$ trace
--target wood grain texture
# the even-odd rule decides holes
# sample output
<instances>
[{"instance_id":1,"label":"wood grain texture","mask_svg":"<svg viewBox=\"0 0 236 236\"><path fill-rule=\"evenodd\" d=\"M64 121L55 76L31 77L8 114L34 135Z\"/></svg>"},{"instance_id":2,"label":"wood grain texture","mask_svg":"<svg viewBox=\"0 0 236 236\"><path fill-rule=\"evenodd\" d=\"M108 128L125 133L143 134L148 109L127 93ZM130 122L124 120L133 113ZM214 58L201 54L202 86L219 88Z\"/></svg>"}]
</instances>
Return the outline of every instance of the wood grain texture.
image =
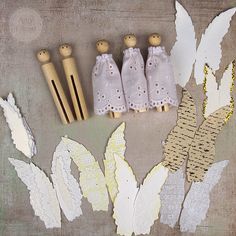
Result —
<instances>
[{"instance_id":1,"label":"wood grain texture","mask_svg":"<svg viewBox=\"0 0 236 236\"><path fill-rule=\"evenodd\" d=\"M53 60L68 98L70 98L65 77L57 50L58 46L65 42L71 43L73 47L73 54L76 60L84 93L91 116L92 114L92 93L91 72L97 54L95 44L98 39L106 37L111 43L111 50L117 63L121 67L123 45L122 38L126 33L135 33L138 39L137 44L146 60L148 43L147 38L150 33L157 32L162 36L162 44L169 52L175 41L175 9L173 0L151 0L147 1L141 0L124 1L100 0L93 1L73 0L39 0L35 1L25 0L1 0L0 5L0 96L4 97L11 91L15 94L16 101L29 124L36 138L38 153L33 162L38 165L49 175L51 166L52 155L61 137L66 134L73 139L85 145L99 161L102 167L103 155L108 138L115 129L122 121L126 122L126 133L127 147L126 158L136 174L137 179L140 183L151 168L162 159L162 142L176 123L177 109L171 108L169 112L158 113L154 111L138 114L131 113L125 115L120 119L114 120L107 117L97 117L93 116L85 122L76 122L66 126L62 125L38 63L35 54L40 48L47 48L51 50ZM17 177L7 158L11 157L22 160L26 160L24 156L15 149L11 142L9 130L5 122L2 111L0 111L0 235L9 236L26 236L30 235L58 236L110 236L115 235L115 225L111 216L112 212L111 204L107 213L98 212L94 213L89 203L82 201L83 216L70 223L62 216L62 229L46 230L43 223L34 215L30 205L28 192L24 186ZM236 155L235 151L236 135L236 115L234 114L216 140L216 161L229 159L230 163L225 170L221 180L212 193L210 208L206 220L198 227L195 235L203 236L207 235L222 236L236 235L236 172ZM18 9L23 7L34 8L44 21L40 36L33 41L26 43L18 41L9 31L9 20L13 13ZM222 11L236 5L236 0L224 0L220 1L210 0L180 0L192 17L198 41L207 26L214 17ZM225 37L222 45L223 57L220 70L215 74L220 79L224 69L234 58L236 54L236 16L234 16L228 33ZM171 229L157 221L150 231L152 236L160 235L164 236L181 235L178 227ZM197 109L201 111L204 97L202 86L196 86L193 78L187 86L197 105ZM73 165L73 175L78 179L78 172ZM203 118L200 114L198 118L199 125ZM181 89L178 88L178 96L181 97ZM235 89L232 94L236 97ZM25 31L33 29L29 27Z\"/></svg>"}]
</instances>

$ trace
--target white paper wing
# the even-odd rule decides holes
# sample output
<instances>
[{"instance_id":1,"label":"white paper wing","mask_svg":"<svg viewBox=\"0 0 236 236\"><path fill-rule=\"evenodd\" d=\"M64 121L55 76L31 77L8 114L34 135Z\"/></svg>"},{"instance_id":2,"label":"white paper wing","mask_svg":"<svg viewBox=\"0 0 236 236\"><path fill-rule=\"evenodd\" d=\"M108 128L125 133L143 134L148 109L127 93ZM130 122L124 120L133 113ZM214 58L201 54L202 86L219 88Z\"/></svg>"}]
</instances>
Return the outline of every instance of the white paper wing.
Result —
<instances>
[{"instance_id":1,"label":"white paper wing","mask_svg":"<svg viewBox=\"0 0 236 236\"><path fill-rule=\"evenodd\" d=\"M134 205L135 199L138 191L137 182L131 168L126 161L122 158L115 154L114 153L114 157L116 162L116 168L115 175L116 181L118 185L118 192L114 202L113 217L117 226L117 234L123 235L126 236L131 236L133 232L133 225Z\"/></svg>"},{"instance_id":2,"label":"white paper wing","mask_svg":"<svg viewBox=\"0 0 236 236\"><path fill-rule=\"evenodd\" d=\"M182 88L186 85L189 80L192 73L193 63L194 65L196 54L196 43L195 32L193 24L191 19L189 15L182 5L176 1L176 12L177 10L175 23L176 29L176 35L177 33L176 41L171 51L170 59L173 66L174 74L177 85L178 83Z\"/></svg>"},{"instance_id":3,"label":"white paper wing","mask_svg":"<svg viewBox=\"0 0 236 236\"><path fill-rule=\"evenodd\" d=\"M98 163L93 156L83 145L76 142L70 139L62 137L62 140L67 147L67 149L70 153L70 156L74 162L77 166L80 173L80 178L79 180L83 195L92 205L93 211L107 211L108 209L109 200L106 185L105 178L100 167Z\"/></svg>"},{"instance_id":4,"label":"white paper wing","mask_svg":"<svg viewBox=\"0 0 236 236\"><path fill-rule=\"evenodd\" d=\"M219 69L219 65L221 60L222 55L221 44L223 38L228 31L228 30L232 16L234 15L236 11L236 7L223 12L212 21L207 28L201 38L201 40L197 50L196 61L194 69L194 74L196 81L197 85L203 83L204 79L204 67L206 63L212 68L214 72Z\"/></svg>"},{"instance_id":5,"label":"white paper wing","mask_svg":"<svg viewBox=\"0 0 236 236\"><path fill-rule=\"evenodd\" d=\"M214 163L209 169L204 178L203 182L193 182L191 187L185 199L180 219L180 226L181 232L190 232L194 233L198 224L202 223L200 222L205 219L209 207L210 201L210 195L211 191L221 178L221 174L224 168L227 166L228 162L227 160L215 163Z\"/></svg>"},{"instance_id":6,"label":"white paper wing","mask_svg":"<svg viewBox=\"0 0 236 236\"><path fill-rule=\"evenodd\" d=\"M164 167L161 162L153 168L147 176L144 181L140 188L135 201L134 220L134 231L135 235L146 234L150 234L150 229L156 219L158 219L159 212L161 204L160 199L160 193L161 189L167 178L168 174L168 168Z\"/></svg>"},{"instance_id":7,"label":"white paper wing","mask_svg":"<svg viewBox=\"0 0 236 236\"><path fill-rule=\"evenodd\" d=\"M12 94L10 92L6 100L3 100L0 96L0 105L3 109L6 120L11 131L11 135L13 142L18 150L22 152L23 154L29 158L30 158L36 154L36 147L34 138L30 129L24 118L21 114L19 109L15 104L15 100Z\"/></svg>"},{"instance_id":8,"label":"white paper wing","mask_svg":"<svg viewBox=\"0 0 236 236\"><path fill-rule=\"evenodd\" d=\"M125 123L123 122L112 134L108 142L105 153L105 158L104 162L105 170L105 175L106 183L108 187L108 190L112 201L113 203L117 193L117 184L115 178L115 171L116 167L115 164L114 154L118 154L120 157L124 158L125 151L126 149L126 145L125 147L126 142L124 138Z\"/></svg>"},{"instance_id":9,"label":"white paper wing","mask_svg":"<svg viewBox=\"0 0 236 236\"><path fill-rule=\"evenodd\" d=\"M62 140L58 145L53 155L52 168L51 166L52 173L51 177L55 188L60 205L65 215L69 221L73 221L77 217L78 217L82 214L81 205L82 193L81 195L80 187L78 183L71 173L70 167L71 163L70 153L68 151L66 146Z\"/></svg>"},{"instance_id":10,"label":"white paper wing","mask_svg":"<svg viewBox=\"0 0 236 236\"><path fill-rule=\"evenodd\" d=\"M60 209L57 197L56 198L56 193L51 183L45 173L32 163L29 164L12 158L9 158L10 163L13 165L19 177L22 181L27 187L29 191L30 197L30 202L35 213L44 223L47 229L48 228L61 227L61 220Z\"/></svg>"}]
</instances>

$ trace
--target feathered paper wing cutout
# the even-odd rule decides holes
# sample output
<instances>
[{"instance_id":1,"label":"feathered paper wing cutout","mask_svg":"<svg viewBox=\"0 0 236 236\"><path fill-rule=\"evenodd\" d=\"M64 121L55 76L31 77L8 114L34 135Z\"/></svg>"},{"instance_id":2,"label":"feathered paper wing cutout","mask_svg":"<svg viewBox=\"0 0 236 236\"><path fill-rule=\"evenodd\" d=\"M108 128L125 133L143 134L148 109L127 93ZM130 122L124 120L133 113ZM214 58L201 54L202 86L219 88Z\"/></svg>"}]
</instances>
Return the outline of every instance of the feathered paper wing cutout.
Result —
<instances>
[{"instance_id":1,"label":"feathered paper wing cutout","mask_svg":"<svg viewBox=\"0 0 236 236\"><path fill-rule=\"evenodd\" d=\"M221 178L221 174L224 168L227 166L228 162L227 160L215 163L209 168L209 169L204 178L203 182L193 182L191 187L185 199L182 213L180 219L180 228L182 233L188 231L194 233L196 229L196 226L200 224L202 220L204 220L206 216L209 207L210 199L210 195L211 191Z\"/></svg>"},{"instance_id":2,"label":"feathered paper wing cutout","mask_svg":"<svg viewBox=\"0 0 236 236\"><path fill-rule=\"evenodd\" d=\"M70 139L63 137L62 140L67 147L67 150L70 152L70 156L74 162L77 166L80 173L80 177L79 181L82 191L84 197L88 199L91 204L94 211L107 211L109 202L106 186L105 178L100 168L99 164L92 155L83 145L76 142Z\"/></svg>"},{"instance_id":3,"label":"feathered paper wing cutout","mask_svg":"<svg viewBox=\"0 0 236 236\"><path fill-rule=\"evenodd\" d=\"M146 234L150 233L150 229L154 222L158 217L160 206L160 198L159 194L168 174L168 169L164 167L161 163L154 167L147 176L144 181L140 188L137 187L137 182L134 175L132 170L126 161L122 158L115 154L116 168L115 174L118 187L118 192L114 202L114 212L113 217L117 226L117 233L121 235L131 236L133 232L137 235L142 234Z\"/></svg>"},{"instance_id":4,"label":"feathered paper wing cutout","mask_svg":"<svg viewBox=\"0 0 236 236\"><path fill-rule=\"evenodd\" d=\"M164 154L165 158L163 162L163 165L168 168L172 171L175 171L181 167L188 154L189 148L194 136L196 129L196 110L193 99L189 92L183 89L183 96L180 106L179 104L177 125L175 126L169 134L166 141L164 145Z\"/></svg>"},{"instance_id":5,"label":"feathered paper wing cutout","mask_svg":"<svg viewBox=\"0 0 236 236\"><path fill-rule=\"evenodd\" d=\"M221 80L219 88L213 71L206 65L205 66L205 72L204 89L205 95L206 93L206 98L204 102L204 117L206 118L212 113L224 106L229 105L231 106L231 110L229 116L232 115L233 111L234 103L233 97L231 95L232 90L234 85L235 71L235 61L232 61L226 69Z\"/></svg>"},{"instance_id":6,"label":"feathered paper wing cutout","mask_svg":"<svg viewBox=\"0 0 236 236\"><path fill-rule=\"evenodd\" d=\"M161 202L160 215L160 222L168 225L172 228L175 226L179 218L182 207L182 205L185 195L185 189L184 187L185 183L185 179L182 168L180 168L180 169L173 173L169 173L168 177L163 186L160 195Z\"/></svg>"},{"instance_id":7,"label":"feathered paper wing cutout","mask_svg":"<svg viewBox=\"0 0 236 236\"><path fill-rule=\"evenodd\" d=\"M176 29L176 35L177 33L176 41L171 51L171 55L170 57L173 67L176 83L183 87L186 85L189 80L192 73L193 65L195 61L196 53L196 41L194 27L191 19L187 12L181 4L176 1L176 12L177 10L175 23Z\"/></svg>"},{"instance_id":8,"label":"feathered paper wing cutout","mask_svg":"<svg viewBox=\"0 0 236 236\"><path fill-rule=\"evenodd\" d=\"M53 184L56 191L59 202L62 209L66 217L69 221L73 221L77 217L78 217L82 214L81 205L82 193L81 195L80 187L78 183L71 173L70 167L71 163L70 153L68 151L66 146L62 140L58 145L53 155L52 168L51 166L52 173L51 177L52 177Z\"/></svg>"},{"instance_id":9,"label":"feathered paper wing cutout","mask_svg":"<svg viewBox=\"0 0 236 236\"><path fill-rule=\"evenodd\" d=\"M48 228L61 227L61 218L59 205L55 190L54 190L52 185L45 173L32 163L28 164L22 161L17 160L12 158L9 158L10 163L14 166L17 173L19 177L22 181L27 187L29 191L30 197L30 202L35 213L44 223L47 229Z\"/></svg>"},{"instance_id":10,"label":"feathered paper wing cutout","mask_svg":"<svg viewBox=\"0 0 236 236\"><path fill-rule=\"evenodd\" d=\"M123 122L113 133L108 141L105 153L105 158L104 162L105 170L105 175L106 183L108 187L108 190L112 201L113 203L117 193L117 184L115 178L115 171L116 167L115 164L114 154L118 154L120 157L124 158L125 151L126 149L126 145L125 147L126 142L124 138L125 123Z\"/></svg>"},{"instance_id":11,"label":"feathered paper wing cutout","mask_svg":"<svg viewBox=\"0 0 236 236\"><path fill-rule=\"evenodd\" d=\"M3 100L0 96L0 105L3 109L6 120L11 131L11 135L13 142L18 150L22 152L23 154L29 158L30 158L36 154L36 147L34 138L30 129L24 118L21 114L19 109L15 104L15 100L12 94L10 92L6 100Z\"/></svg>"},{"instance_id":12,"label":"feathered paper wing cutout","mask_svg":"<svg viewBox=\"0 0 236 236\"><path fill-rule=\"evenodd\" d=\"M188 181L203 181L205 174L214 161L215 153L215 141L217 136L220 132L225 124L227 115L230 111L230 106L226 106L219 109L208 117L200 126L196 133L193 141L189 150L189 156L187 164L187 177Z\"/></svg>"},{"instance_id":13,"label":"feathered paper wing cutout","mask_svg":"<svg viewBox=\"0 0 236 236\"><path fill-rule=\"evenodd\" d=\"M204 80L204 67L206 63L212 68L214 72L219 69L219 65L221 60L222 55L221 44L223 38L228 31L228 30L232 16L234 15L236 11L236 7L235 7L223 12L212 21L207 28L201 38L201 40L197 50L196 61L194 69L194 75L197 84L202 84Z\"/></svg>"}]
</instances>

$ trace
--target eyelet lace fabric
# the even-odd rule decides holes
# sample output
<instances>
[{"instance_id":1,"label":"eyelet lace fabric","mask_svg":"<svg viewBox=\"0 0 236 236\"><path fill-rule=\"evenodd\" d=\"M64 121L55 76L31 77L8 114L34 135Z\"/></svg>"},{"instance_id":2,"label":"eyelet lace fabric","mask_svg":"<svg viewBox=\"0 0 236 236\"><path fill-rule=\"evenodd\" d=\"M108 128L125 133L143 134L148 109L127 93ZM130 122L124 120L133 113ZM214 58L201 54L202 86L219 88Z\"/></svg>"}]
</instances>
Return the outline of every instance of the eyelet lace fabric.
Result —
<instances>
[{"instance_id":1,"label":"eyelet lace fabric","mask_svg":"<svg viewBox=\"0 0 236 236\"><path fill-rule=\"evenodd\" d=\"M123 85L128 109L138 110L143 109L145 109L149 107L148 96L147 85L147 81L144 72L144 63L143 58L140 52L140 49L136 48L130 48L125 50L124 51L124 55L123 59L122 72L121 71Z\"/></svg>"},{"instance_id":2,"label":"eyelet lace fabric","mask_svg":"<svg viewBox=\"0 0 236 236\"><path fill-rule=\"evenodd\" d=\"M124 112L127 110L126 105L123 89L120 73L116 64L113 59L111 54L104 54L96 57L96 63L93 69L92 74L93 95L94 97L94 110L95 114L100 115L106 114L110 111L117 112Z\"/></svg>"},{"instance_id":3,"label":"eyelet lace fabric","mask_svg":"<svg viewBox=\"0 0 236 236\"><path fill-rule=\"evenodd\" d=\"M166 52L164 47L157 46L159 47L148 47L148 57L146 65L146 73L148 85L149 104L151 108L161 106L165 104L169 104L174 106L178 106L178 101L177 97L176 86L173 72L169 57Z\"/></svg>"}]
</instances>

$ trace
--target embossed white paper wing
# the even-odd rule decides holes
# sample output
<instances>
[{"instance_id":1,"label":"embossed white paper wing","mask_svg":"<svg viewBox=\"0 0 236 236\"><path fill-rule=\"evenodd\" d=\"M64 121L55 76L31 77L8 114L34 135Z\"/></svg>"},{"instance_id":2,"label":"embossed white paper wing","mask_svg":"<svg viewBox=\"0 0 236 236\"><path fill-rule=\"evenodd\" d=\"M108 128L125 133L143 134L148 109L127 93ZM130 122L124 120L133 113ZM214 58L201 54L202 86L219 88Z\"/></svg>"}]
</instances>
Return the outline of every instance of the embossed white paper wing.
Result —
<instances>
[{"instance_id":1,"label":"embossed white paper wing","mask_svg":"<svg viewBox=\"0 0 236 236\"><path fill-rule=\"evenodd\" d=\"M183 87L186 85L189 80L192 73L193 63L194 65L196 54L196 41L194 27L191 19L189 15L182 5L176 1L176 19L175 23L176 29L176 35L177 33L176 41L171 51L170 59L173 67L176 83Z\"/></svg>"},{"instance_id":2,"label":"embossed white paper wing","mask_svg":"<svg viewBox=\"0 0 236 236\"><path fill-rule=\"evenodd\" d=\"M77 166L80 173L79 183L84 197L88 199L91 204L94 211L107 211L108 209L109 200L107 191L105 178L101 169L98 163L93 156L83 145L72 140L64 137L63 136L62 140L67 147L67 149L70 153L70 156L74 162Z\"/></svg>"},{"instance_id":3,"label":"embossed white paper wing","mask_svg":"<svg viewBox=\"0 0 236 236\"><path fill-rule=\"evenodd\" d=\"M62 140L58 145L53 155L52 168L51 166L52 173L51 177L52 177L53 184L56 191L59 202L62 209L65 215L69 221L73 221L77 217L78 217L82 214L81 205L82 193L81 195L80 187L77 181L73 176L70 169L71 161L70 154L68 151L66 146Z\"/></svg>"},{"instance_id":4,"label":"embossed white paper wing","mask_svg":"<svg viewBox=\"0 0 236 236\"><path fill-rule=\"evenodd\" d=\"M221 174L223 170L227 165L229 161L225 160L220 162L214 163L209 169L204 178L203 182L193 182L191 187L185 199L183 208L180 219L180 226L181 232L190 232L194 233L197 227L205 218L209 207L210 201L210 195L211 191L221 178Z\"/></svg>"},{"instance_id":5,"label":"embossed white paper wing","mask_svg":"<svg viewBox=\"0 0 236 236\"><path fill-rule=\"evenodd\" d=\"M218 70L222 55L221 44L223 38L228 31L228 29L230 26L230 22L232 17L235 13L236 11L236 7L235 7L223 12L218 16L214 18L205 31L206 32L202 35L200 43L197 50L196 61L194 69L194 75L197 84L202 84L204 80L204 67L206 63L212 68L214 72Z\"/></svg>"},{"instance_id":6,"label":"embossed white paper wing","mask_svg":"<svg viewBox=\"0 0 236 236\"><path fill-rule=\"evenodd\" d=\"M21 114L19 109L15 104L15 100L12 94L10 92L6 100L3 100L0 96L0 105L3 109L6 120L11 131L11 135L13 142L18 150L22 152L23 154L29 158L30 158L36 154L36 147L34 138L30 129L24 118Z\"/></svg>"},{"instance_id":7,"label":"embossed white paper wing","mask_svg":"<svg viewBox=\"0 0 236 236\"><path fill-rule=\"evenodd\" d=\"M54 190L52 185L45 173L32 163L29 164L12 158L9 158L10 163L14 166L17 173L19 177L26 186L29 191L30 197L30 202L35 213L45 224L46 228L50 228L61 227L61 220L60 209L58 201L55 190Z\"/></svg>"},{"instance_id":8,"label":"embossed white paper wing","mask_svg":"<svg viewBox=\"0 0 236 236\"><path fill-rule=\"evenodd\" d=\"M172 228L175 226L179 218L180 213L182 208L182 204L184 199L185 194L184 183L185 185L185 180L183 172L181 168L175 172L169 172L169 174L165 183L162 188L160 195L161 200L160 217L160 222L168 225Z\"/></svg>"},{"instance_id":9,"label":"embossed white paper wing","mask_svg":"<svg viewBox=\"0 0 236 236\"><path fill-rule=\"evenodd\" d=\"M117 186L117 184L115 178L115 173L116 167L115 163L114 154L118 154L121 158L124 158L125 151L126 149L126 145L125 147L126 142L124 138L125 123L123 122L112 134L108 141L106 148L105 155L104 163L105 169L105 175L106 183L108 187L108 189L112 202L114 202L114 200L118 191Z\"/></svg>"}]
</instances>

